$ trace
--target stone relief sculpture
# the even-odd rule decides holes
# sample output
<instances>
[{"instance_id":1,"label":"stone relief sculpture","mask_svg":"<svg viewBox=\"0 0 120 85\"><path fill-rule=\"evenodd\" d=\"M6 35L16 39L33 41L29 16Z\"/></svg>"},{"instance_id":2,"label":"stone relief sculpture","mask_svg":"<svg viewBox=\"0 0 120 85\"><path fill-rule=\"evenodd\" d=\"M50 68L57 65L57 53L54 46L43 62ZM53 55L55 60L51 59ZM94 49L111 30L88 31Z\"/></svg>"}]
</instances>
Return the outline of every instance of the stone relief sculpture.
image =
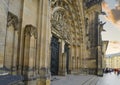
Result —
<instances>
[{"instance_id":1,"label":"stone relief sculpture","mask_svg":"<svg viewBox=\"0 0 120 85\"><path fill-rule=\"evenodd\" d=\"M67 18L65 12L66 11L60 10L57 11L53 13L51 21L52 29L56 29L58 32L59 30L59 32L64 39L68 39L69 41L70 37L70 33L69 32L70 30L67 19L65 18Z\"/></svg>"},{"instance_id":2,"label":"stone relief sculpture","mask_svg":"<svg viewBox=\"0 0 120 85\"><path fill-rule=\"evenodd\" d=\"M64 12L62 11L56 11L52 16L52 21L51 19L52 22L51 23L54 28L58 30L62 30L63 26L64 28L64 22L65 24L64 19Z\"/></svg>"}]
</instances>

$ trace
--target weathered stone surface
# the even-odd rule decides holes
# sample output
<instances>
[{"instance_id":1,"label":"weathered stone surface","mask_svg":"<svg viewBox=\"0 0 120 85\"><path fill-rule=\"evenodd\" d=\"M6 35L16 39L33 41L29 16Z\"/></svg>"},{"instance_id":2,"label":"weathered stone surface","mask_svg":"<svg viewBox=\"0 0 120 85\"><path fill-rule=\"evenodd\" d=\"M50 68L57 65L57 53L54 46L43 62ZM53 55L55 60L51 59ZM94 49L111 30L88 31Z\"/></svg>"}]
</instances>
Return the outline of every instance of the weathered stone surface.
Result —
<instances>
[{"instance_id":1,"label":"weathered stone surface","mask_svg":"<svg viewBox=\"0 0 120 85\"><path fill-rule=\"evenodd\" d=\"M63 1L55 0L0 0L0 55L0 65L2 68L3 64L6 68L8 68L11 74L20 74L24 77L26 81L25 84L28 85L50 85L50 69L52 68L51 63L51 62L55 60L51 60L52 55L51 57L52 52L51 50L51 46L54 46L54 54L57 53L55 50L58 50L58 55L57 55L59 63L57 68L59 68L59 74L65 75L68 73L80 73L81 68L82 69L89 73L93 70L96 72L96 68L99 67L100 69L100 65L97 65L99 60L99 64L101 63L101 58L99 56L103 54L96 55L99 51L101 54L101 46L99 49L98 46L97 36L102 36L99 34L97 35L97 28L96 28L98 24L96 24L97 20L98 19L95 11L100 12L102 7L98 4L86 9L83 8L84 5L82 0L77 0L73 2L71 1L73 0L61 0ZM53 36L57 38L58 46L60 48L55 48L56 45L51 45L51 39ZM99 39L100 42L102 40L100 39Z\"/></svg>"},{"instance_id":2,"label":"weathered stone surface","mask_svg":"<svg viewBox=\"0 0 120 85\"><path fill-rule=\"evenodd\" d=\"M8 0L9 2L9 11L13 13L15 15L19 17L17 18L21 18L20 15L21 17L22 7L23 0Z\"/></svg>"},{"instance_id":3,"label":"weathered stone surface","mask_svg":"<svg viewBox=\"0 0 120 85\"><path fill-rule=\"evenodd\" d=\"M5 41L6 31L7 17L8 3L8 1L6 0L1 0L0 3L0 67L4 66L3 65L4 59L4 55Z\"/></svg>"},{"instance_id":4,"label":"weathered stone surface","mask_svg":"<svg viewBox=\"0 0 120 85\"><path fill-rule=\"evenodd\" d=\"M37 26L37 18L38 14L37 16L38 8L38 0L33 0L35 1L31 0L26 0L24 1L23 12L23 18L22 16L23 20L23 23L22 21L24 27L26 24L32 24L33 26ZM29 20L29 21L28 22L28 20Z\"/></svg>"}]
</instances>

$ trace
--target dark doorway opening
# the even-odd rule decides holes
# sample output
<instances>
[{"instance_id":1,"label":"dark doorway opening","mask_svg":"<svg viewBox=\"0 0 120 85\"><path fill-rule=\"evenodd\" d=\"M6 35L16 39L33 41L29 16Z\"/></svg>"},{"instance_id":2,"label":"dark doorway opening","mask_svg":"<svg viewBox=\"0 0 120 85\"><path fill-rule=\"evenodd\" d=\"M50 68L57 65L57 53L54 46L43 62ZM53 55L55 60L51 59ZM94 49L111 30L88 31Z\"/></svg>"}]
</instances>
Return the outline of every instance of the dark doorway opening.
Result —
<instances>
[{"instance_id":1,"label":"dark doorway opening","mask_svg":"<svg viewBox=\"0 0 120 85\"><path fill-rule=\"evenodd\" d=\"M52 36L51 43L51 75L58 75L59 63L59 45L58 38L54 36Z\"/></svg>"}]
</instances>

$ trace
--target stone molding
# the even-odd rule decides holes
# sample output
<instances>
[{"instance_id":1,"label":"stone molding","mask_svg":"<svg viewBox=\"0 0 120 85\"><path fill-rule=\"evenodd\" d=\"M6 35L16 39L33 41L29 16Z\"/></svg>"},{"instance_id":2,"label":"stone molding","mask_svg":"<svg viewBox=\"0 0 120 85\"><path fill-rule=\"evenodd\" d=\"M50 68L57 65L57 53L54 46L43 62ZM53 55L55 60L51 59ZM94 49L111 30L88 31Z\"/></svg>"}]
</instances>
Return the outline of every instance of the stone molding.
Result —
<instances>
[{"instance_id":1,"label":"stone molding","mask_svg":"<svg viewBox=\"0 0 120 85\"><path fill-rule=\"evenodd\" d=\"M11 25L13 25L15 30L18 30L18 17L12 13L10 12L8 12L8 14L7 23L8 21L7 26L8 27Z\"/></svg>"}]
</instances>

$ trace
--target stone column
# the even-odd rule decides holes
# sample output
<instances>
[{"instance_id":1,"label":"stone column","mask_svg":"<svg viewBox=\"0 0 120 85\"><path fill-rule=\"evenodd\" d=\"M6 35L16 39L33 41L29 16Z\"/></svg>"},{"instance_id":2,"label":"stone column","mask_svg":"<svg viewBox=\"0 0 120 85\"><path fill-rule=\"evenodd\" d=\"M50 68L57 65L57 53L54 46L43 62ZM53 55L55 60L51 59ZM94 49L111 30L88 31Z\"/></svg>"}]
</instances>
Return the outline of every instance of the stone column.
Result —
<instances>
[{"instance_id":1,"label":"stone column","mask_svg":"<svg viewBox=\"0 0 120 85\"><path fill-rule=\"evenodd\" d=\"M72 53L71 45L69 45L69 67L68 65L69 69L69 73L71 73L72 67L72 61L71 60L72 56L70 55L72 55L71 51Z\"/></svg>"},{"instance_id":2,"label":"stone column","mask_svg":"<svg viewBox=\"0 0 120 85\"><path fill-rule=\"evenodd\" d=\"M5 66L10 72L11 73L12 73L12 69L13 57L13 46L14 48L13 44L14 46L13 40L14 42L13 38L14 40L14 29L13 25L12 25L8 27L7 30L6 36L6 40L5 45L6 43L5 54L5 59L4 64L5 62Z\"/></svg>"},{"instance_id":3,"label":"stone column","mask_svg":"<svg viewBox=\"0 0 120 85\"><path fill-rule=\"evenodd\" d=\"M29 58L30 44L30 35L28 35L26 34L25 36L24 47L25 45L24 49L24 53L23 64L23 68L22 72L25 77L29 76L28 75L28 71L29 63Z\"/></svg>"},{"instance_id":4,"label":"stone column","mask_svg":"<svg viewBox=\"0 0 120 85\"><path fill-rule=\"evenodd\" d=\"M65 76L67 74L66 71L66 54L64 53L64 49L65 41L63 40L58 41L60 42L60 47L59 51L60 49L59 54L60 54L59 57L59 75L61 75Z\"/></svg>"},{"instance_id":5,"label":"stone column","mask_svg":"<svg viewBox=\"0 0 120 85\"><path fill-rule=\"evenodd\" d=\"M101 46L98 46L97 49L98 54L97 57L98 55L97 64L97 75L99 76L103 76L102 61L102 53Z\"/></svg>"},{"instance_id":6,"label":"stone column","mask_svg":"<svg viewBox=\"0 0 120 85\"><path fill-rule=\"evenodd\" d=\"M40 49L39 47L38 50L39 48L38 52L39 50L38 55L39 53L38 58L39 59L38 66L39 66L38 69L39 67L38 71L39 79L37 81L37 85L50 85L50 72L48 62L50 61L48 60L50 56L48 55L49 53L48 49L49 51L50 49L50 32L49 19L50 21L49 16L49 12L48 14L49 10L49 0L40 0L39 3L39 11L40 17L39 15L39 20L38 24L39 24L38 26L40 30L38 30L39 32L38 39L39 37L38 41Z\"/></svg>"},{"instance_id":7,"label":"stone column","mask_svg":"<svg viewBox=\"0 0 120 85\"><path fill-rule=\"evenodd\" d=\"M27 85L36 85L36 80L32 80L35 78L36 78L35 70L35 66L36 52L36 40L33 35L32 37L31 35L30 42L29 55L29 57L28 62L29 62L28 66L28 70L26 71L28 71L27 76L28 81L27 79ZM29 80L30 80L30 81L29 82Z\"/></svg>"},{"instance_id":8,"label":"stone column","mask_svg":"<svg viewBox=\"0 0 120 85\"><path fill-rule=\"evenodd\" d=\"M71 47L71 59L70 57L71 61L70 63L71 67L71 72L72 74L75 68L75 46L73 44Z\"/></svg>"},{"instance_id":9,"label":"stone column","mask_svg":"<svg viewBox=\"0 0 120 85\"><path fill-rule=\"evenodd\" d=\"M79 55L80 49L79 51L79 46L77 45L78 46L76 50L77 50L77 54L76 55L78 56L76 56L77 68L76 72L79 73Z\"/></svg>"},{"instance_id":10,"label":"stone column","mask_svg":"<svg viewBox=\"0 0 120 85\"><path fill-rule=\"evenodd\" d=\"M68 45L69 51L69 59L68 62L69 62L68 66L69 64L68 69L68 74L72 73L71 72L72 67L71 63L72 65L71 60L71 45Z\"/></svg>"},{"instance_id":11,"label":"stone column","mask_svg":"<svg viewBox=\"0 0 120 85\"><path fill-rule=\"evenodd\" d=\"M13 69L13 74L16 74L17 72L17 65L18 61L17 63L18 50L18 31L17 30L13 31L15 32L14 35L14 48L13 46L14 49L13 60L12 69L13 67L12 71Z\"/></svg>"}]
</instances>

